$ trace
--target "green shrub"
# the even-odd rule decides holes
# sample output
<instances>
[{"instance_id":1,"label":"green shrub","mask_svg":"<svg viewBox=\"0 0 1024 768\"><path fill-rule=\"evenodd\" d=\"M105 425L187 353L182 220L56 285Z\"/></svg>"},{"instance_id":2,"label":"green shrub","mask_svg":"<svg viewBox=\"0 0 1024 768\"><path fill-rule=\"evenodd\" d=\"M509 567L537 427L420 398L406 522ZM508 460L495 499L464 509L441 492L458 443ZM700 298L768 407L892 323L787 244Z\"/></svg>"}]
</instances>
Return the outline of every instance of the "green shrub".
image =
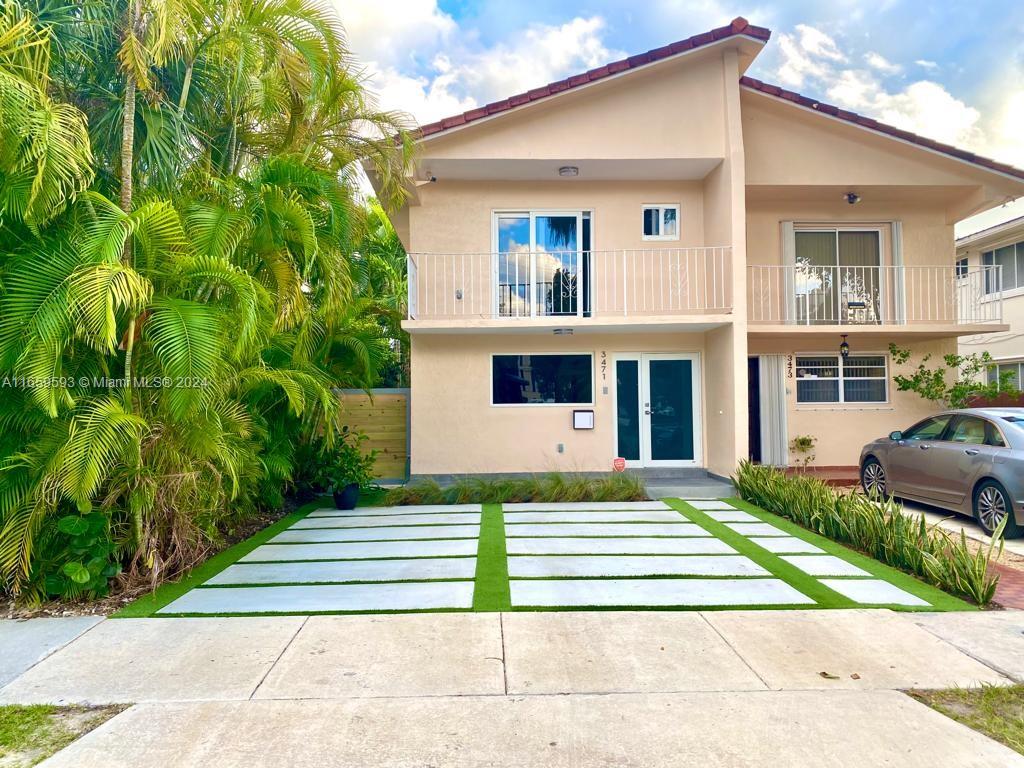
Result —
<instances>
[{"instance_id":1,"label":"green shrub","mask_svg":"<svg viewBox=\"0 0 1024 768\"><path fill-rule=\"evenodd\" d=\"M30 581L36 593L56 598L73 599L84 597L94 599L107 595L110 579L120 574L121 568L115 557L115 546L112 540L107 515L98 511L83 515L72 514L61 517L41 537L41 546Z\"/></svg>"},{"instance_id":2,"label":"green shrub","mask_svg":"<svg viewBox=\"0 0 1024 768\"><path fill-rule=\"evenodd\" d=\"M733 480L742 498L768 511L789 519L832 540L849 545L888 565L904 570L950 593L965 597L983 606L989 603L994 595L998 577L987 572L994 551L1001 552L1002 543L972 553L963 532L957 537L940 528L927 526L923 515L907 516L896 501L872 499L858 492L840 493L816 478L805 476L787 476L777 469L742 462ZM1001 538L1001 531L997 531L994 539Z\"/></svg>"},{"instance_id":3,"label":"green shrub","mask_svg":"<svg viewBox=\"0 0 1024 768\"><path fill-rule=\"evenodd\" d=\"M648 499L643 481L637 476L627 473L617 473L598 478L552 473L528 478L502 479L470 478L461 479L449 486L443 487L433 480L423 480L389 491L385 503L394 505L522 502L626 501Z\"/></svg>"}]
</instances>

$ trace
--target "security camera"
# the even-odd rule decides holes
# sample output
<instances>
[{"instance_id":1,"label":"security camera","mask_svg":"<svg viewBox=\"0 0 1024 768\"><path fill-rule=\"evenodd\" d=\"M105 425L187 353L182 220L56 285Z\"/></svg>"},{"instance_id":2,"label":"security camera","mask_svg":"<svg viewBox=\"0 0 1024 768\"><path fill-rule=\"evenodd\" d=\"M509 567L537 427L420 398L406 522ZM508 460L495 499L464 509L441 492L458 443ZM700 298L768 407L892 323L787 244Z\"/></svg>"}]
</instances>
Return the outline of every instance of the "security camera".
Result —
<instances>
[{"instance_id":1,"label":"security camera","mask_svg":"<svg viewBox=\"0 0 1024 768\"><path fill-rule=\"evenodd\" d=\"M861 198L859 195L854 192L848 192L844 194L844 198L849 205L854 205L860 202Z\"/></svg>"}]
</instances>

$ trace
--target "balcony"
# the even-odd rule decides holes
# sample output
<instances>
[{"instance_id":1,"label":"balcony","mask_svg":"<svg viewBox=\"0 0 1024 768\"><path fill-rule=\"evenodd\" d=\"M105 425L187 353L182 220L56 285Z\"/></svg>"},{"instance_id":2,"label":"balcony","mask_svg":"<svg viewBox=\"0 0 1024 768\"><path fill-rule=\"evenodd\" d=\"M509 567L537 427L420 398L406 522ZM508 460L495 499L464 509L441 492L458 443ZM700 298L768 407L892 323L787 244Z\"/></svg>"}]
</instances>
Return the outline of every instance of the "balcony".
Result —
<instances>
[{"instance_id":1,"label":"balcony","mask_svg":"<svg viewBox=\"0 0 1024 768\"><path fill-rule=\"evenodd\" d=\"M1003 303L1001 291L1001 267L983 267L957 272L953 265L933 266L822 266L798 264L794 265L748 265L748 320L751 326L784 326L809 328L819 326L905 326L928 330L950 327L980 326L981 332L1003 323Z\"/></svg>"},{"instance_id":2,"label":"balcony","mask_svg":"<svg viewBox=\"0 0 1024 768\"><path fill-rule=\"evenodd\" d=\"M601 251L521 251L502 253L413 253L408 255L409 319L420 327L438 322L522 327L583 323L606 324L627 319L668 322L697 315L696 323L732 312L731 247L707 247Z\"/></svg>"}]
</instances>

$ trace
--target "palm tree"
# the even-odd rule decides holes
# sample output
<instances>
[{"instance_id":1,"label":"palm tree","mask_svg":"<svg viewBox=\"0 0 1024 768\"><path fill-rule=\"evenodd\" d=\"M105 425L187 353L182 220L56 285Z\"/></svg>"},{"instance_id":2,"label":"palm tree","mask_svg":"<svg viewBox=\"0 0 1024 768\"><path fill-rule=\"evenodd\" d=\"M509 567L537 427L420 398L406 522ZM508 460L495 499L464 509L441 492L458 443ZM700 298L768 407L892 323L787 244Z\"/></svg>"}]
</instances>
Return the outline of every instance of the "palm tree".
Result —
<instances>
[{"instance_id":1,"label":"palm tree","mask_svg":"<svg viewBox=\"0 0 1024 768\"><path fill-rule=\"evenodd\" d=\"M57 521L100 510L129 581L155 581L196 563L225 526L278 497L291 472L295 444L319 433L330 437L337 407L333 386L372 386L398 334L402 272L389 244L367 257L358 249L378 237L384 217L360 207L351 180L352 164L368 159L389 179L385 199L400 200L410 147L400 117L376 110L353 71L338 20L312 0L78 0L55 7L46 0L8 0L0 17L0 140L20 151L0 153L0 376L59 383L13 389L0 400L0 578L9 591L31 601L53 591L75 594L72 576L109 568L104 556L73 564ZM43 119L50 130L31 131Z\"/></svg>"}]
</instances>

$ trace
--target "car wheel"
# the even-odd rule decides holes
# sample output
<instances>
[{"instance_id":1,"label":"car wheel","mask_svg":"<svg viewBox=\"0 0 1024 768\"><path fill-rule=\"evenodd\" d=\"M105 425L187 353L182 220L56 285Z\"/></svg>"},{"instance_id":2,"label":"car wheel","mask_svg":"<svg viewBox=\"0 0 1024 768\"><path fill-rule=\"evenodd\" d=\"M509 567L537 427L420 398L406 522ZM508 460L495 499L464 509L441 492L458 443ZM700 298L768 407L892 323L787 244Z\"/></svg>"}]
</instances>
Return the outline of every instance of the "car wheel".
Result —
<instances>
[{"instance_id":1,"label":"car wheel","mask_svg":"<svg viewBox=\"0 0 1024 768\"><path fill-rule=\"evenodd\" d=\"M866 494L870 497L888 498L887 478L884 469L878 460L872 457L866 460L863 465L861 471L861 478L862 486Z\"/></svg>"},{"instance_id":2,"label":"car wheel","mask_svg":"<svg viewBox=\"0 0 1024 768\"><path fill-rule=\"evenodd\" d=\"M1004 530L1004 538L1016 538L1021 536L1024 531L1014 520L1009 496L1001 484L993 480L985 480L977 488L974 497L974 515L978 523L986 533L991 535L1005 518L1006 522Z\"/></svg>"}]
</instances>

